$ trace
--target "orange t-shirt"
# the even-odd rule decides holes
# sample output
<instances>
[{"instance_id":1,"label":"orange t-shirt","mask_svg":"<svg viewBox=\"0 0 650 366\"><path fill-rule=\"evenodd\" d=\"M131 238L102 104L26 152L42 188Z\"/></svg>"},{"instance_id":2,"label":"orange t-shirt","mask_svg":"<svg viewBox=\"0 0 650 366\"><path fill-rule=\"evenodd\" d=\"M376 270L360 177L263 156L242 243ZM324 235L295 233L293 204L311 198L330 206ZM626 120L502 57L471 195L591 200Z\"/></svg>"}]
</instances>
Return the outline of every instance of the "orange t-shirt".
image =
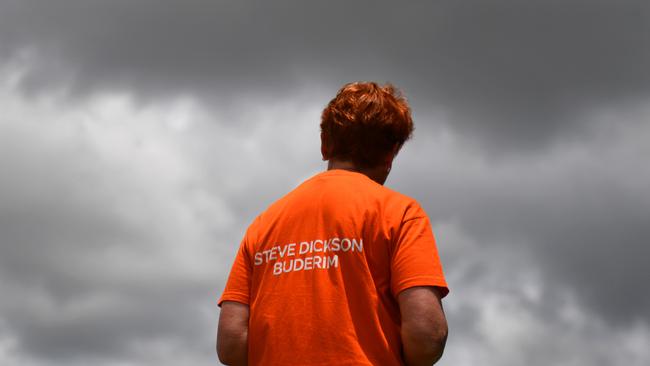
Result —
<instances>
[{"instance_id":1,"label":"orange t-shirt","mask_svg":"<svg viewBox=\"0 0 650 366\"><path fill-rule=\"evenodd\" d=\"M415 286L440 286L444 297L448 291L428 217L416 201L381 185L360 173L337 169L319 173L273 204L250 225L243 239L219 305L224 301L234 301L250 305L248 356L250 365L402 365L399 308L396 298L402 290Z\"/></svg>"}]
</instances>

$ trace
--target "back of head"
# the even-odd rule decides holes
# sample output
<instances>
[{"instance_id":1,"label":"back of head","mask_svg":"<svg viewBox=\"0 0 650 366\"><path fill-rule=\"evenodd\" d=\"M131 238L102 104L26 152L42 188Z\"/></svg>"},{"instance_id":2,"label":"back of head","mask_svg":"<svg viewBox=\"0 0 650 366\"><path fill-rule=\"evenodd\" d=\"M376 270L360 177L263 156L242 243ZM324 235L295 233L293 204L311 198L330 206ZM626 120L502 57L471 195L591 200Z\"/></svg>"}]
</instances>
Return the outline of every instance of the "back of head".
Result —
<instances>
[{"instance_id":1,"label":"back of head","mask_svg":"<svg viewBox=\"0 0 650 366\"><path fill-rule=\"evenodd\" d=\"M409 106L405 99L393 85L389 84L381 86L373 82L356 82L344 85L323 111L321 122L321 132L328 148L325 158L329 160L334 159L351 162L361 168L369 168L379 165L384 157L400 148L411 136L413 131L413 125Z\"/></svg>"}]
</instances>

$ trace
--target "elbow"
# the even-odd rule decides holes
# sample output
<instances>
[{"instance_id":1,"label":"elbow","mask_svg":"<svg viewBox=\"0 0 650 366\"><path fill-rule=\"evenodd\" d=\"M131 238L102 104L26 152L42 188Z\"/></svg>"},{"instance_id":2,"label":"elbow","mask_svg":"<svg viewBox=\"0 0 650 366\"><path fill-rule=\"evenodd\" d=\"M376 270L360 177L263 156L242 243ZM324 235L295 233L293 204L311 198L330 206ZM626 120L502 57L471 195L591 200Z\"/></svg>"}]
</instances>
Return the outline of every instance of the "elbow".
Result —
<instances>
[{"instance_id":1,"label":"elbow","mask_svg":"<svg viewBox=\"0 0 650 366\"><path fill-rule=\"evenodd\" d=\"M448 334L448 330L446 326L443 328L439 328L434 331L429 333L427 337L423 337L423 343L422 348L425 352L426 358L430 360L433 365L442 357L446 343Z\"/></svg>"},{"instance_id":2,"label":"elbow","mask_svg":"<svg viewBox=\"0 0 650 366\"><path fill-rule=\"evenodd\" d=\"M243 330L240 330L236 332L229 332L223 331L218 334L216 348L218 359L222 364L236 366L247 365L247 331Z\"/></svg>"},{"instance_id":3,"label":"elbow","mask_svg":"<svg viewBox=\"0 0 650 366\"><path fill-rule=\"evenodd\" d=\"M225 365L246 365L247 354L246 343L241 341L235 342L226 342L228 341L217 342L216 351L217 349L217 355L220 362Z\"/></svg>"},{"instance_id":4,"label":"elbow","mask_svg":"<svg viewBox=\"0 0 650 366\"><path fill-rule=\"evenodd\" d=\"M434 334L431 338L432 346L432 358L434 359L434 363L438 361L442 357L446 343L448 335L448 329L446 325L445 325L444 329L441 329Z\"/></svg>"},{"instance_id":5,"label":"elbow","mask_svg":"<svg viewBox=\"0 0 650 366\"><path fill-rule=\"evenodd\" d=\"M231 360L230 359L228 354L221 345L221 343L217 342L216 348L218 359L222 364L227 365L228 365Z\"/></svg>"},{"instance_id":6,"label":"elbow","mask_svg":"<svg viewBox=\"0 0 650 366\"><path fill-rule=\"evenodd\" d=\"M439 325L436 329L437 330L433 332L432 339L435 343L441 345L443 349L445 345L447 340L448 334L448 327L446 321L444 323Z\"/></svg>"},{"instance_id":7,"label":"elbow","mask_svg":"<svg viewBox=\"0 0 650 366\"><path fill-rule=\"evenodd\" d=\"M221 364L226 365L233 365L235 364L235 360L232 356L232 355L228 353L218 349L217 352L218 358Z\"/></svg>"},{"instance_id":8,"label":"elbow","mask_svg":"<svg viewBox=\"0 0 650 366\"><path fill-rule=\"evenodd\" d=\"M216 350L218 358L219 361L223 364L228 365L230 360L230 357L228 353L223 346L221 341L218 338L216 345Z\"/></svg>"},{"instance_id":9,"label":"elbow","mask_svg":"<svg viewBox=\"0 0 650 366\"><path fill-rule=\"evenodd\" d=\"M236 365L240 364L240 358L232 352L229 352L229 351L222 348L217 347L217 352L218 358L221 363L225 365Z\"/></svg>"},{"instance_id":10,"label":"elbow","mask_svg":"<svg viewBox=\"0 0 650 366\"><path fill-rule=\"evenodd\" d=\"M410 366L429 365L433 365L442 357L448 336L448 328L445 322L436 327L432 327L424 330L420 327L415 327L411 329L407 328L402 330L402 338L406 364Z\"/></svg>"}]
</instances>

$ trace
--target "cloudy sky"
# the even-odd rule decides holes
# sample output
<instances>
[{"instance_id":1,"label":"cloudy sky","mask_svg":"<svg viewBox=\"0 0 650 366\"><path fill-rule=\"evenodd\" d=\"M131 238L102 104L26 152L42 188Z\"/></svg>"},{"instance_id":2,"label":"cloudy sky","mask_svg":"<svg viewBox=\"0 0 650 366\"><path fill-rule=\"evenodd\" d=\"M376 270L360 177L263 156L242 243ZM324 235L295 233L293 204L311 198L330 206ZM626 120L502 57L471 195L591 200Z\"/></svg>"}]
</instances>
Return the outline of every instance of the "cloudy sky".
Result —
<instances>
[{"instance_id":1,"label":"cloudy sky","mask_svg":"<svg viewBox=\"0 0 650 366\"><path fill-rule=\"evenodd\" d=\"M372 1L284 1L0 0L0 365L215 365L214 339L218 313L216 303L243 231L259 211L325 166L319 155L318 124L321 110L343 83L358 80L390 81L402 89L412 106L417 131L397 158L387 185L419 200L431 218L452 293L444 301L451 333L441 366L644 365L650 364L650 272L646 264L650 255L650 5L647 0L439 1L380 2Z\"/></svg>"}]
</instances>

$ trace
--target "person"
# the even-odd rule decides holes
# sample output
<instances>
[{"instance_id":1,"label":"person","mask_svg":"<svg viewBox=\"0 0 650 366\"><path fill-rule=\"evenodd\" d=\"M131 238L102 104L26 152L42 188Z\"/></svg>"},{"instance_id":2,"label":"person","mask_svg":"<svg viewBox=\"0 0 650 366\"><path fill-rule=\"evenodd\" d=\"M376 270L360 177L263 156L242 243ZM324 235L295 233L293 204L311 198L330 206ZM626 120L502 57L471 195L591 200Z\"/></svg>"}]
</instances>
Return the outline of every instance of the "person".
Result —
<instances>
[{"instance_id":1,"label":"person","mask_svg":"<svg viewBox=\"0 0 650 366\"><path fill-rule=\"evenodd\" d=\"M216 346L219 360L226 365L431 365L442 356L448 330L441 302L448 290L428 217L417 201L384 186L395 157L414 129L410 109L402 94L390 84L381 86L373 82L357 82L344 85L323 111L321 121L321 154L328 163L327 170L317 174L274 203L251 223L242 240L223 293L218 303L221 308Z\"/></svg>"}]
</instances>

